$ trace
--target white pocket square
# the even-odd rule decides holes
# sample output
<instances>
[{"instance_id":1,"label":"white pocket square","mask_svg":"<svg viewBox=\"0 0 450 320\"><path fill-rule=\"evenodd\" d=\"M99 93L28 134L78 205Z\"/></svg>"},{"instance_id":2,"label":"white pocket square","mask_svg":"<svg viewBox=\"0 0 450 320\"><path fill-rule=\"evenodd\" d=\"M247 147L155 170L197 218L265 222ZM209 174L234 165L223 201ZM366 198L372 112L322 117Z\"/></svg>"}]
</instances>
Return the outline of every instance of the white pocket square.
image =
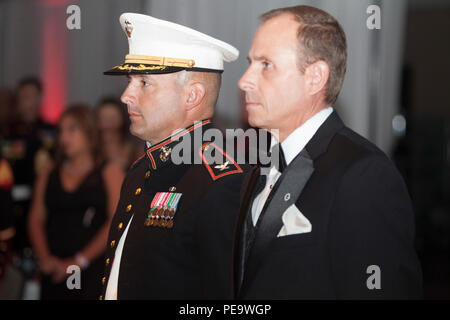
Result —
<instances>
[{"instance_id":1,"label":"white pocket square","mask_svg":"<svg viewBox=\"0 0 450 320\"><path fill-rule=\"evenodd\" d=\"M298 234L311 232L312 226L310 222L300 211L293 203L291 206L286 209L282 216L283 226L276 237L282 237L284 236Z\"/></svg>"}]
</instances>

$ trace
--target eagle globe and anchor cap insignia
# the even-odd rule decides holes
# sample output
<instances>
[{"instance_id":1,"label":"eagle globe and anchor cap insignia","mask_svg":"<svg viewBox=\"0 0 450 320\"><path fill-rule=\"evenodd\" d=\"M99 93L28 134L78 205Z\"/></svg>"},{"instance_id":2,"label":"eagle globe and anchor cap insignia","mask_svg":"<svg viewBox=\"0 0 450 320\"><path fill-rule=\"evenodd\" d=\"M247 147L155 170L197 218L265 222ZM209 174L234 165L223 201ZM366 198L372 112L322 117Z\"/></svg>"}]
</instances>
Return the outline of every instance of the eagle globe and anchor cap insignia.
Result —
<instances>
[{"instance_id":1,"label":"eagle globe and anchor cap insignia","mask_svg":"<svg viewBox=\"0 0 450 320\"><path fill-rule=\"evenodd\" d=\"M125 31L127 35L128 38L132 37L131 36L131 34L133 30L133 28L131 24L128 20L124 20L126 21L124 22L126 26L125 27Z\"/></svg>"},{"instance_id":2,"label":"eagle globe and anchor cap insignia","mask_svg":"<svg viewBox=\"0 0 450 320\"><path fill-rule=\"evenodd\" d=\"M103 73L107 75L148 74L160 74L177 72L182 70L223 73L224 62L231 62L237 59L239 52L236 48L227 43L195 30L179 24L146 15L134 13L123 13L119 19L121 27L127 37L129 50L124 62Z\"/></svg>"}]
</instances>

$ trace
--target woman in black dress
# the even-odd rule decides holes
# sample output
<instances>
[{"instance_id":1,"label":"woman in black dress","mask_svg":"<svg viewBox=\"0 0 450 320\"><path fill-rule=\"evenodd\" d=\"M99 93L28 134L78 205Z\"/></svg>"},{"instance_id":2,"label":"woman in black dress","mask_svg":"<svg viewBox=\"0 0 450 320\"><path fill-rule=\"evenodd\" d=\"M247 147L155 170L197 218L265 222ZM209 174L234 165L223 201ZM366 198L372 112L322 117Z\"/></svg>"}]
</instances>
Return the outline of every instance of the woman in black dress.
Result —
<instances>
[{"instance_id":1,"label":"woman in black dress","mask_svg":"<svg viewBox=\"0 0 450 320\"><path fill-rule=\"evenodd\" d=\"M61 117L59 124L59 145L55 164L46 169L37 179L29 221L29 233L33 247L38 257L42 274L41 285L41 299L97 299L101 287L100 276L104 267L103 253L105 249L110 222L119 198L120 188L123 178L123 171L115 165L105 163L100 155L98 141L98 134L93 113L88 106L74 106L66 110ZM77 289L77 280L74 276L74 270L69 266L78 266L81 271L80 282L81 288Z\"/></svg>"}]
</instances>

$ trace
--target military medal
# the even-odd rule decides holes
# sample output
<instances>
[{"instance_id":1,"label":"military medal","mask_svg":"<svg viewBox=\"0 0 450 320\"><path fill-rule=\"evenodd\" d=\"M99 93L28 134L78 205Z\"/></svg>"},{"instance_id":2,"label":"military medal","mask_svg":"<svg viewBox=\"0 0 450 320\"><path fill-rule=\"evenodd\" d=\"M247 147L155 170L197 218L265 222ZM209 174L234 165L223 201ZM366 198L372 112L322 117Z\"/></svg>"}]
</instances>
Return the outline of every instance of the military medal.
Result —
<instances>
[{"instance_id":1,"label":"military medal","mask_svg":"<svg viewBox=\"0 0 450 320\"><path fill-rule=\"evenodd\" d=\"M159 208L155 209L153 216L154 217L153 226L159 226L160 224L160 217L164 209L163 210L162 205L161 203L165 200L161 200L161 202L158 207ZM164 197L160 198L163 199Z\"/></svg>"},{"instance_id":2,"label":"military medal","mask_svg":"<svg viewBox=\"0 0 450 320\"><path fill-rule=\"evenodd\" d=\"M162 227L166 227L167 217L166 218L167 209L163 209L161 212L160 217L160 226Z\"/></svg>"},{"instance_id":3,"label":"military medal","mask_svg":"<svg viewBox=\"0 0 450 320\"><path fill-rule=\"evenodd\" d=\"M181 193L167 192L158 192L155 196L151 203L150 210L147 218L144 223L145 226L150 226L168 228L173 228L173 221L175 213L182 195Z\"/></svg>"},{"instance_id":4,"label":"military medal","mask_svg":"<svg viewBox=\"0 0 450 320\"><path fill-rule=\"evenodd\" d=\"M149 213L147 219L146 219L144 224L146 225L144 226L153 226L154 224L154 220L155 216L154 215L154 211L156 211L156 208L153 208Z\"/></svg>"}]
</instances>

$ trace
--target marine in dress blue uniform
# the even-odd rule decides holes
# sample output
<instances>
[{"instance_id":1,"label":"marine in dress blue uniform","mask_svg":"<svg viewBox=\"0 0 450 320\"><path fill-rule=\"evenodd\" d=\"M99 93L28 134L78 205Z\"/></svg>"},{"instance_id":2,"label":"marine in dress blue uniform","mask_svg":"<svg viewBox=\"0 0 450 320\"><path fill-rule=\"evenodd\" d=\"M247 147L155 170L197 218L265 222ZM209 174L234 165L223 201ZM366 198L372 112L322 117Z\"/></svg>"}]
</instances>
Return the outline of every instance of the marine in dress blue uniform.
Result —
<instances>
[{"instance_id":1,"label":"marine in dress blue uniform","mask_svg":"<svg viewBox=\"0 0 450 320\"><path fill-rule=\"evenodd\" d=\"M189 152L188 160L180 164L173 161L174 150L181 144L213 126L210 118L200 119L159 142L147 144L145 154L130 167L122 186L120 198L111 227L107 247L104 273L98 281L103 287L101 299L226 299L232 297L231 279L233 238L239 207L239 195L244 169L227 153L225 145L216 141L202 140L198 143L190 143L184 152ZM223 62L237 59L238 51L230 45L188 28L148 16L126 13L121 16L120 21L129 41L130 51L123 64L115 67L104 74L162 74L182 71L211 72L222 73Z\"/></svg>"}]
</instances>

